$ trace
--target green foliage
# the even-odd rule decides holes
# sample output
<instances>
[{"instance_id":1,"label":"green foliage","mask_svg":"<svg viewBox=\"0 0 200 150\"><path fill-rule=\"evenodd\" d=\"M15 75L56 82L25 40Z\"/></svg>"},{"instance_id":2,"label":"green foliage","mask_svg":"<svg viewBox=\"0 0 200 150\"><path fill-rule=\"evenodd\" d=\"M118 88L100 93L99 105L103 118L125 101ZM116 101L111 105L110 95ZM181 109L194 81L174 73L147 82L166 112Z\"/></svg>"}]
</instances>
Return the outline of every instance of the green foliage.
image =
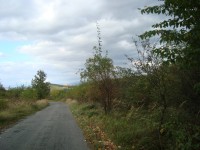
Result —
<instances>
[{"instance_id":1,"label":"green foliage","mask_svg":"<svg viewBox=\"0 0 200 150\"><path fill-rule=\"evenodd\" d=\"M197 82L194 86L194 89L197 94L200 95L200 81L198 84Z\"/></svg>"},{"instance_id":2,"label":"green foliage","mask_svg":"<svg viewBox=\"0 0 200 150\"><path fill-rule=\"evenodd\" d=\"M200 24L199 19L200 9L200 2L195 0L188 1L186 0L181 1L179 0L165 0L164 3L158 6L147 7L141 10L142 14L144 13L151 14L149 13L158 14L164 14L171 17L167 20L153 25L154 30L146 32L139 37L144 38L149 38L160 34L160 42L164 44L154 49L153 52L157 54L163 58L167 63L174 63L180 68L176 75L178 75L181 80L180 87L184 99L187 99L187 110L193 113L198 113L200 108L200 96L199 92L200 74L200 58L199 60L200 52L200 45L198 41L200 40Z\"/></svg>"},{"instance_id":3,"label":"green foliage","mask_svg":"<svg viewBox=\"0 0 200 150\"><path fill-rule=\"evenodd\" d=\"M47 76L44 71L40 70L37 72L37 76L36 74L33 80L32 78L32 87L36 90L37 94L37 98L39 99L43 99L48 97L50 93L50 83L46 82L45 81Z\"/></svg>"},{"instance_id":4,"label":"green foliage","mask_svg":"<svg viewBox=\"0 0 200 150\"><path fill-rule=\"evenodd\" d=\"M0 111L1 111L7 108L8 106L8 101L3 99L0 99Z\"/></svg>"},{"instance_id":5,"label":"green foliage","mask_svg":"<svg viewBox=\"0 0 200 150\"><path fill-rule=\"evenodd\" d=\"M25 87L23 84L22 86L11 88L10 88L6 91L6 95L5 98L6 98L14 100L37 100L37 94L36 90L30 87Z\"/></svg>"},{"instance_id":6,"label":"green foliage","mask_svg":"<svg viewBox=\"0 0 200 150\"><path fill-rule=\"evenodd\" d=\"M21 92L20 97L20 99L25 100L37 100L37 94L36 90L30 87L29 87L25 89Z\"/></svg>"},{"instance_id":7,"label":"green foliage","mask_svg":"<svg viewBox=\"0 0 200 150\"><path fill-rule=\"evenodd\" d=\"M162 126L161 130L158 132L160 107L155 108L146 110L142 109L133 108L127 112L126 110L116 111L107 115L103 114L101 109L95 104L86 103L82 104L74 103L69 106L76 117L78 122L83 129L87 139L87 141L93 141L91 143L96 145L97 148L104 148L104 145L97 143L100 141L104 142L104 139L98 135L94 135L96 134L95 128L97 127L101 129L101 135L106 136L112 140L115 144L120 146L123 150L136 149L160 150L160 143L162 146L163 150L172 149L191 149L198 150L200 146L199 144L200 142L200 127L196 124L191 124L189 120L191 119L190 117L182 108L176 109L172 107L168 108L167 113L167 120ZM158 133L160 132L163 139L162 144L158 138Z\"/></svg>"},{"instance_id":8,"label":"green foliage","mask_svg":"<svg viewBox=\"0 0 200 150\"><path fill-rule=\"evenodd\" d=\"M89 92L91 91L90 89L91 85L88 83L81 83L80 85L74 86L68 90L66 92L66 97L71 99L75 99L79 101L80 102L86 102L90 101Z\"/></svg>"},{"instance_id":9,"label":"green foliage","mask_svg":"<svg viewBox=\"0 0 200 150\"><path fill-rule=\"evenodd\" d=\"M181 108L179 108L175 110L174 108L170 108L169 110L168 108L168 114L169 118L167 122L162 126L162 135L165 140L168 144L166 147L166 149L192 149L196 150L199 149L200 145L200 135L199 133L200 129L197 123L199 121L195 120L198 118L191 118L191 116ZM163 144L166 144L164 141Z\"/></svg>"},{"instance_id":10,"label":"green foliage","mask_svg":"<svg viewBox=\"0 0 200 150\"><path fill-rule=\"evenodd\" d=\"M165 3L158 6L154 6L145 8L141 10L142 15L143 14L145 13L150 14L150 13L155 14L164 14L168 16L170 16L173 18L169 18L169 19L157 24L153 25L154 28L163 28L172 27L175 29L179 28L181 29L177 34L179 33L180 39L174 39L176 38L169 39L171 43L172 39L173 40L176 42L183 41L187 41L189 40L184 38L190 38L185 35L191 35L189 36L193 35L188 33L194 33L194 30L197 30L198 24L199 11L200 11L198 6L200 5L199 1L193 0L189 1L183 0L185 1L175 0L166 0L163 2ZM150 32L148 36L154 36L153 33L158 33L163 34L165 33L161 33L162 30L155 30L155 32ZM174 31L172 30L164 30L165 31ZM144 33L143 35L145 37L146 37ZM166 34L170 35L169 33Z\"/></svg>"},{"instance_id":11,"label":"green foliage","mask_svg":"<svg viewBox=\"0 0 200 150\"><path fill-rule=\"evenodd\" d=\"M67 90L61 90L57 89L59 90L54 89L56 90L51 90L50 93L50 99L55 100L61 100L65 99L67 94Z\"/></svg>"},{"instance_id":12,"label":"green foliage","mask_svg":"<svg viewBox=\"0 0 200 150\"><path fill-rule=\"evenodd\" d=\"M187 99L188 103L188 110L193 113L198 113L200 108L200 96L199 92L200 74L200 58L199 60L200 52L200 43L199 45L200 37L200 24L199 20L200 8L200 1L196 0L165 0L164 3L158 6L147 7L141 10L141 13L154 14L162 14L166 15L170 18L159 23L153 25L154 30L145 32L145 33L139 36L142 38L149 38L158 35L160 36L160 41L162 44L161 46L154 49L153 52L157 54L163 58L168 64L175 63L179 70L177 74L180 77L181 81L180 85L182 89L182 95Z\"/></svg>"},{"instance_id":13,"label":"green foliage","mask_svg":"<svg viewBox=\"0 0 200 150\"><path fill-rule=\"evenodd\" d=\"M118 109L129 109L133 106L138 107L144 106L142 107L148 107L151 102L152 101L150 92L151 88L151 86L148 81L147 77L144 75L142 75L140 76L134 73L129 74L131 73L129 71L125 72L124 69L126 70L126 68L119 68L121 69L117 71L119 72L123 71L123 74L120 75L118 79L116 79L117 85L116 83L117 89L116 95L117 100L115 102L115 108Z\"/></svg>"},{"instance_id":14,"label":"green foliage","mask_svg":"<svg viewBox=\"0 0 200 150\"><path fill-rule=\"evenodd\" d=\"M189 64L193 66L196 65L200 64L199 60L199 56L198 58L196 57L200 55L200 48L199 50L200 45L198 41L200 40L200 24L199 20L200 8L200 2L197 0L165 0L164 3L158 6L147 7L141 10L142 15L143 14L145 13L150 14L163 14L169 16L170 18L159 23L157 23L152 26L155 30L145 32L145 33L140 36L142 38L149 38L158 35L160 36L160 42L163 43L169 43L171 47L165 46L163 47L165 47L162 51L166 51L164 52L169 54L166 58L171 55L174 55L173 61L176 61L180 59L185 62L187 63L184 64ZM162 56L163 56L160 49L160 51L156 52ZM179 46L177 49L177 45ZM171 51L171 53L167 52ZM175 45L175 47L172 46Z\"/></svg>"},{"instance_id":15,"label":"green foliage","mask_svg":"<svg viewBox=\"0 0 200 150\"><path fill-rule=\"evenodd\" d=\"M100 33L98 28L98 46L93 48L95 51L94 56L86 60L85 68L81 73L81 77L87 82L68 91L67 95L82 102L100 102L104 108L105 101L110 95L113 112L107 115L103 114L101 108L87 104L83 106L76 106L77 110L73 111L76 115L79 121L84 124L89 132L90 137L96 130L91 131L88 127L98 126L98 129L104 130L115 143L125 149L183 149L191 149L198 150L200 147L199 115L200 105L200 63L199 59L200 53L200 46L199 42L200 38L199 10L200 2L195 0L188 1L172 0L166 0L159 6L146 7L140 11L143 13L152 14L165 14L170 18L154 25L153 26L154 30L146 32L139 37L146 40L141 41L139 47L137 41L134 41L138 52L138 58L128 58L134 66L131 68L114 68L112 61L107 55L103 56L102 53ZM106 148L104 144L97 142L102 139L97 137L95 132L93 137L95 141L96 148ZM151 45L149 37L160 37L160 43ZM103 145L104 147L98 147Z\"/></svg>"},{"instance_id":16,"label":"green foliage","mask_svg":"<svg viewBox=\"0 0 200 150\"><path fill-rule=\"evenodd\" d=\"M31 114L37 111L42 109L47 106L48 106L48 102L43 100L39 101L30 102L24 101L15 101L15 102L8 100L0 100L0 132L1 130L1 129L5 128L10 125L25 117L26 116ZM4 105L3 109L1 109L2 104Z\"/></svg>"},{"instance_id":17,"label":"green foliage","mask_svg":"<svg viewBox=\"0 0 200 150\"><path fill-rule=\"evenodd\" d=\"M24 91L26 87L23 85L21 86L16 87L10 88L12 87L8 88L8 90L6 92L6 97L10 99L12 99L19 100L22 92Z\"/></svg>"},{"instance_id":18,"label":"green foliage","mask_svg":"<svg viewBox=\"0 0 200 150\"><path fill-rule=\"evenodd\" d=\"M6 90L2 84L0 82L0 98L1 98L5 97L6 93Z\"/></svg>"},{"instance_id":19,"label":"green foliage","mask_svg":"<svg viewBox=\"0 0 200 150\"><path fill-rule=\"evenodd\" d=\"M200 80L200 58L199 60L200 52L200 45L198 41L200 40L200 24L199 20L200 8L200 2L195 0L189 0L191 1L183 0L184 1L176 0L165 0L164 3L159 6L154 6L145 8L141 10L142 15L144 13L151 14L149 13L158 14L164 14L171 17L169 19L159 23L152 25L156 29L154 30L146 32L139 37L144 38L148 38L152 37L156 35L160 35L160 42L164 44L155 49L154 52L159 55L163 58L169 63L176 63L177 66L180 67L179 73L181 81L182 91L183 95L188 99L188 108L190 108L189 112L190 111L194 113L198 113L200 107L198 107L200 104L199 86Z\"/></svg>"},{"instance_id":20,"label":"green foliage","mask_svg":"<svg viewBox=\"0 0 200 150\"><path fill-rule=\"evenodd\" d=\"M187 109L193 110L190 104L189 96L185 95L186 91L182 90L184 86L187 90L189 85L184 85L188 82L183 82L183 77L188 80L187 76L182 75L185 73L179 65L170 63L165 63L161 57L152 52L152 47L148 43L142 42L144 51L138 50L140 56L137 60L130 58L134 68L118 68L115 80L113 85L116 90L115 91L113 105L114 110L108 115L103 115L102 110L98 111L99 108L93 105L83 104L87 106L81 107L77 116L79 116L84 123L91 119L92 123L96 123L108 134L110 138L124 149L130 149L134 147L136 149L190 149L199 149L199 126L198 128L199 120L199 114L193 114L187 111ZM88 102L92 96L93 101L98 102L102 94L95 90L95 84L88 83L84 85L78 86L70 91L69 92L73 99L73 94L78 95L78 99L85 99L81 102ZM191 89L198 93L198 84ZM101 145L98 142L97 147ZM186 92L191 94L191 91ZM77 92L72 93L73 90ZM91 125L90 121L87 123ZM87 91L93 91L91 93Z\"/></svg>"},{"instance_id":21,"label":"green foliage","mask_svg":"<svg viewBox=\"0 0 200 150\"><path fill-rule=\"evenodd\" d=\"M115 70L112 59L108 58L106 53L106 55L104 56L102 56L102 47L101 43L100 30L98 26L97 25L98 39L98 47L95 46L94 49L95 51L93 57L87 59L85 65L85 69L80 73L81 79L85 80L88 82L90 82L98 88L101 97L101 101L103 108L104 106L105 113L110 112L112 108L112 100L113 90L113 78L115 77L115 73L114 68Z\"/></svg>"}]
</instances>

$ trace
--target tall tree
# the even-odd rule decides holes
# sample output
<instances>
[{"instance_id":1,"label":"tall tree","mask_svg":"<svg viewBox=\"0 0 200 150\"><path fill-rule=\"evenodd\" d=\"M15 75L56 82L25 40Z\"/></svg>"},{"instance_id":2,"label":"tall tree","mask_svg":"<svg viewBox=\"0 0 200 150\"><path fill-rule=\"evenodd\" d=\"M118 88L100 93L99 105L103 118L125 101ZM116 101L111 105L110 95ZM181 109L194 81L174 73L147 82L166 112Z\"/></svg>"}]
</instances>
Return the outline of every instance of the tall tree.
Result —
<instances>
[{"instance_id":1,"label":"tall tree","mask_svg":"<svg viewBox=\"0 0 200 150\"><path fill-rule=\"evenodd\" d=\"M143 39L152 38L150 37L160 36L160 40L161 46L155 49L154 48L154 53L160 55L168 64L174 63L178 64L180 69L180 76L182 79L183 94L189 99L189 103L191 104L189 108L196 113L199 111L200 99L200 41L200 0L164 0L162 4L155 6L148 7L141 9L141 13L152 14L158 14L158 15L162 14L167 16L169 18L159 23L157 23L152 26L155 29L148 31L139 36Z\"/></svg>"},{"instance_id":2,"label":"tall tree","mask_svg":"<svg viewBox=\"0 0 200 150\"><path fill-rule=\"evenodd\" d=\"M1 82L0 83L0 98L5 96L6 90Z\"/></svg>"},{"instance_id":3,"label":"tall tree","mask_svg":"<svg viewBox=\"0 0 200 150\"><path fill-rule=\"evenodd\" d=\"M96 86L99 90L101 95L101 102L104 108L105 112L106 113L112 110L112 103L113 85L114 70L114 66L112 60L113 59L108 58L107 54L107 52L105 56L102 55L102 46L101 42L100 29L97 24L98 40L98 46L95 46L94 48L94 52L95 50L93 57L87 59L85 64L85 68L81 73L81 78L86 80L96 85Z\"/></svg>"},{"instance_id":4,"label":"tall tree","mask_svg":"<svg viewBox=\"0 0 200 150\"><path fill-rule=\"evenodd\" d=\"M158 6L147 7L141 10L142 15L143 14L145 13L150 14L162 14L168 16L169 19L163 21L159 23L157 23L152 26L155 30L147 31L139 37L144 38L149 38L159 34L160 38L160 42L170 44L170 45L164 47L161 52L158 48L157 53L161 54L161 56L165 56L168 60L173 61L175 61L181 59L181 61L185 61L188 63L186 64L195 65L199 65L200 63L200 58L199 60L200 52L200 16L200 1L198 0L164 0L164 3Z\"/></svg>"},{"instance_id":5,"label":"tall tree","mask_svg":"<svg viewBox=\"0 0 200 150\"><path fill-rule=\"evenodd\" d=\"M37 93L37 98L39 99L43 99L48 97L50 93L50 84L49 82L45 82L47 76L45 72L41 70L37 71L37 73L34 77L34 79L32 79L32 87L36 89Z\"/></svg>"}]
</instances>

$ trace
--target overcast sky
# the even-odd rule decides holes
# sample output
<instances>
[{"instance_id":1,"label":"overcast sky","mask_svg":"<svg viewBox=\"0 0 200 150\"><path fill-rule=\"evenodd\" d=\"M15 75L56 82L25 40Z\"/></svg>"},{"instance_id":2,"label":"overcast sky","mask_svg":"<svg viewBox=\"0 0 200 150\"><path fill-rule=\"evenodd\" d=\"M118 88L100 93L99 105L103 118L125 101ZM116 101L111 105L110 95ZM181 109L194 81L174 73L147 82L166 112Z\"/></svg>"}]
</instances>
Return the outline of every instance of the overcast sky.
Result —
<instances>
[{"instance_id":1,"label":"overcast sky","mask_svg":"<svg viewBox=\"0 0 200 150\"><path fill-rule=\"evenodd\" d=\"M75 74L79 69L84 67L85 60L93 54L93 48L97 43L96 23L98 20L101 30L101 34L103 41L103 49L108 50L109 57L113 59L115 65L122 66L127 62L125 54L135 58L136 53L132 39L133 38L147 30L151 29L151 25L161 20L161 16L149 15L141 15L138 9L143 7L162 3L156 0L72 0L0 0L0 82L6 87L11 86L30 85L32 79L37 72L40 69L47 73L47 80L52 83L63 84L74 84L79 83L80 79L79 74Z\"/></svg>"}]
</instances>

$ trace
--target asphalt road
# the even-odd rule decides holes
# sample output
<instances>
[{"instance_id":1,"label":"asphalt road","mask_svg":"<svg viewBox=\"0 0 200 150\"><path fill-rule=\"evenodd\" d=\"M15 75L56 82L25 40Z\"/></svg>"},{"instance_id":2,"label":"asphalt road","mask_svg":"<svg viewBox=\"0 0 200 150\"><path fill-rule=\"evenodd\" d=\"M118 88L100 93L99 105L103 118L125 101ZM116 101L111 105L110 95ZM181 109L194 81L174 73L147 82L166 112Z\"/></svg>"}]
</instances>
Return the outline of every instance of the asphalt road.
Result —
<instances>
[{"instance_id":1,"label":"asphalt road","mask_svg":"<svg viewBox=\"0 0 200 150\"><path fill-rule=\"evenodd\" d=\"M25 119L20 122L11 128L0 134L0 150L89 150L84 140L84 138L80 129L77 125L68 107L64 103L58 102L52 102L48 107Z\"/></svg>"}]
</instances>

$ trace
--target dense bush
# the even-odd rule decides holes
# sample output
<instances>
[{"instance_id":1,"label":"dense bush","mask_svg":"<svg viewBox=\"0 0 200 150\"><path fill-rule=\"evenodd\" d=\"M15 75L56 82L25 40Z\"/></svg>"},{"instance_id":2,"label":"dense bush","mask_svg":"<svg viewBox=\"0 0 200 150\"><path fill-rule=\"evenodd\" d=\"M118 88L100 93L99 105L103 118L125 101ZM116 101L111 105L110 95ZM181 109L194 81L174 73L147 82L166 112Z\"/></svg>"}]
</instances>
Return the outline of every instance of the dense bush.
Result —
<instances>
[{"instance_id":1,"label":"dense bush","mask_svg":"<svg viewBox=\"0 0 200 150\"><path fill-rule=\"evenodd\" d=\"M66 89L58 90L60 89L56 90L58 89L53 89L52 91L51 89L50 96L49 98L53 100L65 100L66 99L66 95L68 90Z\"/></svg>"},{"instance_id":2,"label":"dense bush","mask_svg":"<svg viewBox=\"0 0 200 150\"><path fill-rule=\"evenodd\" d=\"M158 65L155 70L150 70L152 66L148 66L149 72L137 73L139 72L132 73L124 71L122 75L120 69L115 80L116 84L114 84L116 90L113 101L114 107L113 113L112 113L105 117L98 118L99 113L94 110L92 112L88 112L88 118L92 117L103 123L106 131L114 141L123 146L131 148L133 144L136 149L192 149L196 150L200 148L199 142L200 144L199 112L193 110L198 110L199 105L195 106L198 102L194 99L198 93L198 87L193 88L185 85L190 81L190 77L185 81L182 80L186 78L182 76L189 72L183 72L182 68L177 64L164 65ZM100 102L101 97L97 88L89 82L87 82L73 88L66 93L68 97L76 99L81 102ZM163 104L163 93L165 102ZM120 114L117 117L113 114ZM85 114L83 109L80 111ZM189 87L192 88L186 92ZM122 70L126 70L125 68L121 68ZM193 93L196 89L197 93Z\"/></svg>"},{"instance_id":3,"label":"dense bush","mask_svg":"<svg viewBox=\"0 0 200 150\"><path fill-rule=\"evenodd\" d=\"M2 84L0 82L0 98L4 98L6 94L6 90Z\"/></svg>"},{"instance_id":4,"label":"dense bush","mask_svg":"<svg viewBox=\"0 0 200 150\"><path fill-rule=\"evenodd\" d=\"M12 88L10 87L6 92L6 96L4 96L8 99L19 100L37 100L37 94L36 90L31 87L26 87L22 85L22 86Z\"/></svg>"},{"instance_id":5,"label":"dense bush","mask_svg":"<svg viewBox=\"0 0 200 150\"><path fill-rule=\"evenodd\" d=\"M66 93L66 97L69 98L79 100L81 102L87 102L90 98L88 96L88 92L90 92L89 90L90 86L91 85L87 83L83 83L77 86L75 86L67 91Z\"/></svg>"},{"instance_id":6,"label":"dense bush","mask_svg":"<svg viewBox=\"0 0 200 150\"><path fill-rule=\"evenodd\" d=\"M3 99L0 99L0 111L6 109L8 106L8 101Z\"/></svg>"},{"instance_id":7,"label":"dense bush","mask_svg":"<svg viewBox=\"0 0 200 150\"><path fill-rule=\"evenodd\" d=\"M7 127L20 119L24 118L24 117L33 113L39 110L40 110L45 107L48 106L48 101L46 100L41 100L32 102L19 100L17 101L10 100L4 101L6 100L0 100L0 133L2 129Z\"/></svg>"},{"instance_id":8,"label":"dense bush","mask_svg":"<svg viewBox=\"0 0 200 150\"><path fill-rule=\"evenodd\" d=\"M49 97L50 91L50 84L51 83L47 82L46 81L47 76L45 72L41 70L38 70L37 73L32 80L32 87L36 90L37 94L37 99L44 99Z\"/></svg>"},{"instance_id":9,"label":"dense bush","mask_svg":"<svg viewBox=\"0 0 200 150\"><path fill-rule=\"evenodd\" d=\"M16 99L14 100L20 99L21 93L25 90L25 86L24 85L17 87L12 87L14 88L11 87L10 86L6 92L6 97L10 99Z\"/></svg>"},{"instance_id":10,"label":"dense bush","mask_svg":"<svg viewBox=\"0 0 200 150\"><path fill-rule=\"evenodd\" d=\"M36 90L30 87L29 87L25 89L21 92L20 97L20 99L25 100L37 100L37 94Z\"/></svg>"}]
</instances>

